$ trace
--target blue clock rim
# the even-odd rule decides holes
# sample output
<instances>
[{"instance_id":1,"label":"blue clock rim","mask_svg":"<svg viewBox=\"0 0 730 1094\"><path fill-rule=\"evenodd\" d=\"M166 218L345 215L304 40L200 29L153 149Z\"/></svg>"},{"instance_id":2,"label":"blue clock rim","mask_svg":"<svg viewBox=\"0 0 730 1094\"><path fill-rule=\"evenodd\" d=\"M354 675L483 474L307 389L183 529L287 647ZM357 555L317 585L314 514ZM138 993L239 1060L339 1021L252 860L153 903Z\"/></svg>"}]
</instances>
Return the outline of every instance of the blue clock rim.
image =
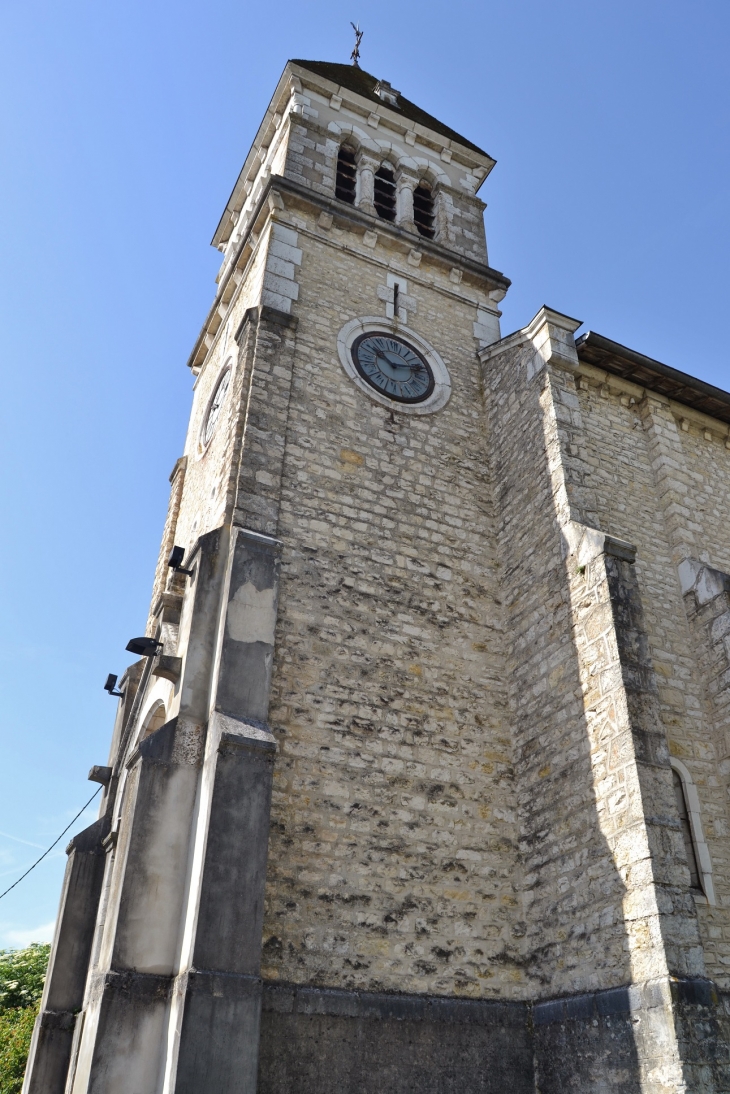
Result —
<instances>
[{"instance_id":1,"label":"blue clock rim","mask_svg":"<svg viewBox=\"0 0 730 1094\"><path fill-rule=\"evenodd\" d=\"M422 353L408 341L390 331L382 330L369 330L359 335L353 342L350 348L350 355L357 373L371 388L382 396L394 402L411 405L424 402L431 397L435 389L435 379L432 368ZM397 396L383 390L373 383L369 376L363 371L358 358L358 348L365 339L383 337L404 345L419 358L427 372L429 379L429 384L425 392L421 395L410 397Z\"/></svg>"}]
</instances>

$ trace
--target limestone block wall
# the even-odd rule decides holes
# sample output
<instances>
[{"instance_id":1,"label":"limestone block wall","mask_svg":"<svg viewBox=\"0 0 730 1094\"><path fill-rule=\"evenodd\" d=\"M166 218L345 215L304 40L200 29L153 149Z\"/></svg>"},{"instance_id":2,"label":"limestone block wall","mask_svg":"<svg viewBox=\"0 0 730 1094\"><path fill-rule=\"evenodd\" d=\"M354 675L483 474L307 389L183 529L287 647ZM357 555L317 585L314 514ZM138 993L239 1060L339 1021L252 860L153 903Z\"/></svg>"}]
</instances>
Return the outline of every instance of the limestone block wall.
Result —
<instances>
[{"instance_id":1,"label":"limestone block wall","mask_svg":"<svg viewBox=\"0 0 730 1094\"><path fill-rule=\"evenodd\" d=\"M337 159L340 142L339 135L327 130L312 119L297 115L293 115L290 120L290 133L285 157L281 157L280 166L280 173L304 186L327 196L333 195L335 190L336 169Z\"/></svg>"},{"instance_id":2,"label":"limestone block wall","mask_svg":"<svg viewBox=\"0 0 730 1094\"><path fill-rule=\"evenodd\" d=\"M586 439L586 455L602 528L637 546L636 568L641 588L653 661L658 681L662 718L677 755L685 755L686 741L696 741L696 757L701 760L707 737L702 718L701 683L693 673L690 636L682 604L666 526L638 406L623 406L619 394L601 395L599 388L591 386L579 392Z\"/></svg>"},{"instance_id":3,"label":"limestone block wall","mask_svg":"<svg viewBox=\"0 0 730 1094\"><path fill-rule=\"evenodd\" d=\"M575 377L579 365L571 335L576 323L543 309L527 329L482 351L495 480L499 485L499 544L504 566L504 601L508 613L510 705L515 741L522 842L525 857L526 957L542 992L578 991L667 975L701 976L704 970L679 823L673 802L669 755L643 605L643 591L631 541L619 541L602 519L600 501L593 486L591 451Z\"/></svg>"},{"instance_id":4,"label":"limestone block wall","mask_svg":"<svg viewBox=\"0 0 730 1094\"><path fill-rule=\"evenodd\" d=\"M622 910L624 886L598 819L593 760L581 684L581 667L573 640L573 606L556 505L565 505L553 482L544 421L556 397L558 413L571 423L571 392L555 391L545 371L535 374L533 345L521 341L484 365L485 398L490 432L492 469L499 499L502 596L506 615L507 677L510 693L510 717L514 734L524 872L525 964L531 975L533 993L546 995L610 987L630 980L630 963ZM555 467L560 468L560 452L553 452Z\"/></svg>"},{"instance_id":5,"label":"limestone block wall","mask_svg":"<svg viewBox=\"0 0 730 1094\"><path fill-rule=\"evenodd\" d=\"M717 689L716 672L690 627L678 575L674 533L672 499L663 503L648 427L639 394L599 384L588 369L579 393L586 438L587 457L602 527L637 545L636 569L642 595L651 656L657 676L662 721L667 731L671 752L688 767L699 796L704 833L712 863L716 905L698 900L698 912L708 974L722 987L730 987L730 864L727 851L728 811L727 778L721 767L720 743L713 734L712 714L708 702L711 691ZM669 430L680 446L679 453L671 456L672 473L686 483L685 501L687 518L680 531L689 530L694 539L693 551L704 552L724 566L730 554L730 532L719 516L730 498L730 454L715 436L707 438L694 423L685 432L680 424L687 411L675 404L676 428Z\"/></svg>"},{"instance_id":6,"label":"limestone block wall","mask_svg":"<svg viewBox=\"0 0 730 1094\"><path fill-rule=\"evenodd\" d=\"M681 417L681 411L677 406L678 432L690 482L690 493L692 509L698 528L698 535L705 560L717 569L730 574L730 527L728 523L728 500L730 496L730 458L724 424Z\"/></svg>"},{"instance_id":7,"label":"limestone block wall","mask_svg":"<svg viewBox=\"0 0 730 1094\"><path fill-rule=\"evenodd\" d=\"M262 974L265 978L333 986L478 996L523 996L516 806L506 705L504 647L492 504L473 330L481 287L455 286L447 271L425 264L416 269L380 235L372 248L347 230L325 229L302 207L294 217L303 251L294 365L278 529L283 551L270 723L279 745L274 784ZM339 365L335 335L353 316L387 314L382 289L398 267L408 279L409 323L443 355L454 384L449 405L432 417L392 413L360 392Z\"/></svg>"}]
</instances>

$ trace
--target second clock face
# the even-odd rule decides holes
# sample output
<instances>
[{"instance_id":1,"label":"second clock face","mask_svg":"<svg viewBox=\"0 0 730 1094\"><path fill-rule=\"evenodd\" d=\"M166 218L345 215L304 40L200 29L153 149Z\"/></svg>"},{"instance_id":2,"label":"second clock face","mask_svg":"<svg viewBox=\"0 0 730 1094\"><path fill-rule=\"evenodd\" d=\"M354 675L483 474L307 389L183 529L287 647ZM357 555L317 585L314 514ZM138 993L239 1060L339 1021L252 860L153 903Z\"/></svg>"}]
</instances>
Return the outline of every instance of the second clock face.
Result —
<instances>
[{"instance_id":1,"label":"second clock face","mask_svg":"<svg viewBox=\"0 0 730 1094\"><path fill-rule=\"evenodd\" d=\"M224 401L229 387L231 375L230 366L224 372L218 383L208 409L203 432L203 444L207 445L211 438L214 432L220 415L221 407Z\"/></svg>"},{"instance_id":2,"label":"second clock face","mask_svg":"<svg viewBox=\"0 0 730 1094\"><path fill-rule=\"evenodd\" d=\"M419 351L398 336L375 331L361 335L353 343L351 348L352 360L360 376L378 392L396 401L404 403L417 403L429 398L434 389L434 376L428 363Z\"/></svg>"}]
</instances>

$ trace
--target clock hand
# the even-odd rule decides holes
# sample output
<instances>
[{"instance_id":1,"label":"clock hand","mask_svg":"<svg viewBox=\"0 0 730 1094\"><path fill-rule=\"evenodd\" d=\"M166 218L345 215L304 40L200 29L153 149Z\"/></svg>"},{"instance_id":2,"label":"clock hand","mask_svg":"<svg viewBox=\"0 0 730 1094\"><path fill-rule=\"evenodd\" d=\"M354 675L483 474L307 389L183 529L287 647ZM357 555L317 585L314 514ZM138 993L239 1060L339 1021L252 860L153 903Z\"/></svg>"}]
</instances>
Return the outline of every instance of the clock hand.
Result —
<instances>
[{"instance_id":1,"label":"clock hand","mask_svg":"<svg viewBox=\"0 0 730 1094\"><path fill-rule=\"evenodd\" d=\"M387 376L390 370L398 371L405 368L410 370L408 364L399 357L394 363L387 355L376 354L376 364Z\"/></svg>"}]
</instances>

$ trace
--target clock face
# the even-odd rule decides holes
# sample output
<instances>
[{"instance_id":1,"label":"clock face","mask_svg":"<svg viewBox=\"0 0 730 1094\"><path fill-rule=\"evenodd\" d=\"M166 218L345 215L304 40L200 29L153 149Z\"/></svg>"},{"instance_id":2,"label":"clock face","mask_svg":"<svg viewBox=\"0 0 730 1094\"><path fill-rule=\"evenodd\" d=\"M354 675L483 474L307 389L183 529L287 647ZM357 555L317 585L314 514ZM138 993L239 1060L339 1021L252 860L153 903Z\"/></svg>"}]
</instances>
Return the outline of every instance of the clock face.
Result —
<instances>
[{"instance_id":1,"label":"clock face","mask_svg":"<svg viewBox=\"0 0 730 1094\"><path fill-rule=\"evenodd\" d=\"M203 435L203 443L207 445L213 434L219 418L221 407L225 399L229 387L231 372L228 367L218 383L207 413Z\"/></svg>"},{"instance_id":2,"label":"clock face","mask_svg":"<svg viewBox=\"0 0 730 1094\"><path fill-rule=\"evenodd\" d=\"M434 390L434 378L431 368L423 356L409 344L397 336L376 331L361 335L353 343L351 348L352 360L360 376L378 392L396 401L404 403L418 403L428 398Z\"/></svg>"}]
</instances>

